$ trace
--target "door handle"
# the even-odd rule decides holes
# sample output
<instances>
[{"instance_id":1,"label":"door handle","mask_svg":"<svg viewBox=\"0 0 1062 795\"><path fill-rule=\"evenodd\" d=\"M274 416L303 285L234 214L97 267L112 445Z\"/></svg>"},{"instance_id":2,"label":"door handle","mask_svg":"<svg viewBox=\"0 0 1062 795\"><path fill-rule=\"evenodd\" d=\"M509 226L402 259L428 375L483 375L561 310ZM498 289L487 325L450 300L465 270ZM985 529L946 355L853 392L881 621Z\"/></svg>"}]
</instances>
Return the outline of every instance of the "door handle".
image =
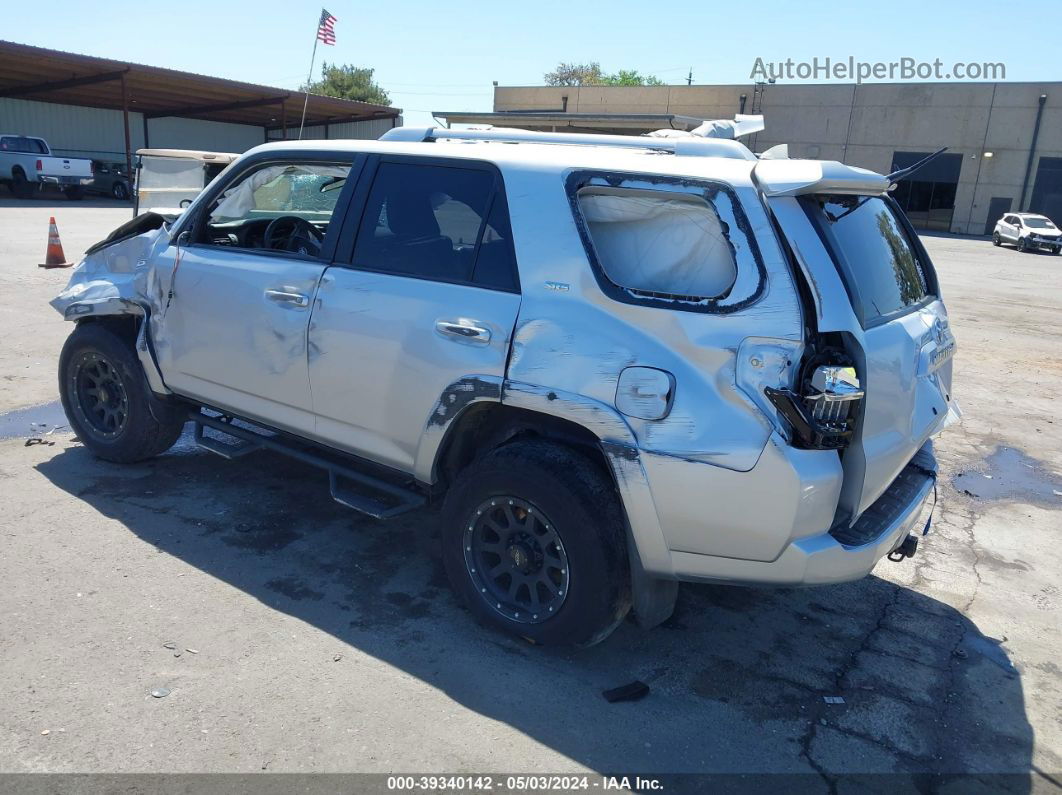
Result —
<instances>
[{"instance_id":1,"label":"door handle","mask_svg":"<svg viewBox=\"0 0 1062 795\"><path fill-rule=\"evenodd\" d=\"M468 322L463 322L440 320L435 323L436 331L443 335L457 338L471 342L483 344L489 344L491 337L491 333L489 329L474 325Z\"/></svg>"},{"instance_id":2,"label":"door handle","mask_svg":"<svg viewBox=\"0 0 1062 795\"><path fill-rule=\"evenodd\" d=\"M277 303L290 304L297 307L307 307L309 304L309 296L300 293L274 289L266 289L265 294L266 298Z\"/></svg>"}]
</instances>

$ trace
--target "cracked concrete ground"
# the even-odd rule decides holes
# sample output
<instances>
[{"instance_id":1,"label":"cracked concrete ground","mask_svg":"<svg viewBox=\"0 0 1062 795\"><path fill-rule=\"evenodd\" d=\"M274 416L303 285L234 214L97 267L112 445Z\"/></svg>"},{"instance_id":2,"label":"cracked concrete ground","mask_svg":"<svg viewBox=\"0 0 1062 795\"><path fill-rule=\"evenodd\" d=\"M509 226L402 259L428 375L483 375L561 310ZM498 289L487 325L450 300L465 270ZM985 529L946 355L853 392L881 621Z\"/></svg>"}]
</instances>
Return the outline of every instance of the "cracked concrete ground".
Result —
<instances>
[{"instance_id":1,"label":"cracked concrete ground","mask_svg":"<svg viewBox=\"0 0 1062 795\"><path fill-rule=\"evenodd\" d=\"M310 771L799 773L810 790L897 789L895 778L851 779L857 773L940 774L933 784L946 791L1044 791L1056 788L1062 768L1060 530L1062 443L1056 399L1061 387L1062 257L1019 254L976 239L926 237L940 273L959 345L954 390L967 418L937 442L943 470L935 526L912 563L882 563L869 578L845 585L799 590L682 586L676 616L649 634L626 625L605 643L585 651L539 649L490 633L454 604L437 563L419 548L427 512L377 524L331 503L323 477L300 464L262 453L232 463L198 451L185 439L173 452L145 465L120 467L93 460L69 435L55 434L54 445L25 446L21 437L0 441L0 473L4 510L0 523L0 772ZM0 202L0 285L25 299L1 309L0 412L54 400L54 367L66 327L44 302L65 283L65 273L36 271L49 213L56 215L71 256L129 215L124 208ZM651 695L636 704L607 704L599 691L637 678L651 684ZM164 699L148 695L157 686L171 691Z\"/></svg>"}]
</instances>

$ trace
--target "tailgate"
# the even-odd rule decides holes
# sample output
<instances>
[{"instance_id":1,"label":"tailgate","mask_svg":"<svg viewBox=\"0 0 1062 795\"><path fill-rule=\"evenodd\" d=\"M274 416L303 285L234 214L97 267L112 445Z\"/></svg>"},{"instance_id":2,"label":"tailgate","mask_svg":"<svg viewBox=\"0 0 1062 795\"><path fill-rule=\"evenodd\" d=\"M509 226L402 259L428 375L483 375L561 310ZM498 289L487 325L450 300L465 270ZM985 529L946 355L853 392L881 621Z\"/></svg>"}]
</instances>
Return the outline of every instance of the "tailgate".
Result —
<instances>
[{"instance_id":1,"label":"tailgate","mask_svg":"<svg viewBox=\"0 0 1062 795\"><path fill-rule=\"evenodd\" d=\"M851 506L857 517L882 494L926 440L942 426L949 409L951 385L951 357L955 348L943 304L937 299L920 309L867 330L864 339L866 382L863 417L846 458L862 457L863 483L857 503L852 493ZM846 459L846 479L850 467ZM851 470L857 470L853 460Z\"/></svg>"},{"instance_id":2,"label":"tailgate","mask_svg":"<svg viewBox=\"0 0 1062 795\"><path fill-rule=\"evenodd\" d=\"M796 198L774 199L771 204L808 282L816 303L818 333L839 334L854 362L865 393L849 446L842 453L844 478L837 518L853 522L885 491L928 438L945 424L951 398L951 359L955 348L934 270L926 252L900 210L887 195L844 195L817 193Z\"/></svg>"},{"instance_id":3,"label":"tailgate","mask_svg":"<svg viewBox=\"0 0 1062 795\"><path fill-rule=\"evenodd\" d=\"M91 161L86 159L51 157L38 158L42 166L38 169L40 174L48 176L65 177L92 177Z\"/></svg>"}]
</instances>

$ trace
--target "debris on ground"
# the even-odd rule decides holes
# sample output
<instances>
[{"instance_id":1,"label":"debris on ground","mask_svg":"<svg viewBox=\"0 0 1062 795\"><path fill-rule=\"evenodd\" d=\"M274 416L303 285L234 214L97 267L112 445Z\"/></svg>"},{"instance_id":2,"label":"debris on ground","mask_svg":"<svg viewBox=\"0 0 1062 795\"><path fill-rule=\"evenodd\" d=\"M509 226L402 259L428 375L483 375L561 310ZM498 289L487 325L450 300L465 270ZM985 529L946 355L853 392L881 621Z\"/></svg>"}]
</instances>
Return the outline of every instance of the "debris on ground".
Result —
<instances>
[{"instance_id":1,"label":"debris on ground","mask_svg":"<svg viewBox=\"0 0 1062 795\"><path fill-rule=\"evenodd\" d=\"M840 696L823 696L824 702L828 704L845 704L845 699Z\"/></svg>"},{"instance_id":2,"label":"debris on ground","mask_svg":"<svg viewBox=\"0 0 1062 795\"><path fill-rule=\"evenodd\" d=\"M197 654L200 652L196 649L188 648L185 648L185 651L191 654Z\"/></svg>"},{"instance_id":3,"label":"debris on ground","mask_svg":"<svg viewBox=\"0 0 1062 795\"><path fill-rule=\"evenodd\" d=\"M155 698L163 698L169 695L171 691L169 689L162 687L156 688L150 691L150 694Z\"/></svg>"},{"instance_id":4,"label":"debris on ground","mask_svg":"<svg viewBox=\"0 0 1062 795\"><path fill-rule=\"evenodd\" d=\"M338 653L334 655L333 660L334 662L338 662L342 659L342 655Z\"/></svg>"},{"instance_id":5,"label":"debris on ground","mask_svg":"<svg viewBox=\"0 0 1062 795\"><path fill-rule=\"evenodd\" d=\"M172 641L167 641L162 644L164 648L172 650L176 649L176 643Z\"/></svg>"},{"instance_id":6,"label":"debris on ground","mask_svg":"<svg viewBox=\"0 0 1062 795\"><path fill-rule=\"evenodd\" d=\"M50 734L50 730L49 729L45 729L41 731L41 735L46 736Z\"/></svg>"},{"instance_id":7,"label":"debris on ground","mask_svg":"<svg viewBox=\"0 0 1062 795\"><path fill-rule=\"evenodd\" d=\"M55 441L47 438L64 426L41 422L30 422L30 435L26 440L24 446L29 447L35 445L54 445Z\"/></svg>"},{"instance_id":8,"label":"debris on ground","mask_svg":"<svg viewBox=\"0 0 1062 795\"><path fill-rule=\"evenodd\" d=\"M632 682L612 689L603 691L602 694L607 701L611 703L626 701L637 701L644 697L648 694L650 689L648 685L638 679Z\"/></svg>"}]
</instances>

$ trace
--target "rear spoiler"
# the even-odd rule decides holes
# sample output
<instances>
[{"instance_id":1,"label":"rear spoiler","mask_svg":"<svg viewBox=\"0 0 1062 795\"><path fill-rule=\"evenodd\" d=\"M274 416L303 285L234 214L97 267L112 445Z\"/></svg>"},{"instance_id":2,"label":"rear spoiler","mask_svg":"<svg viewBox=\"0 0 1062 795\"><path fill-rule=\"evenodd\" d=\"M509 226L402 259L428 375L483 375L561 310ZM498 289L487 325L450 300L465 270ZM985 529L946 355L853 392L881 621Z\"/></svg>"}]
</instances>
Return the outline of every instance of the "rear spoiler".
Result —
<instances>
[{"instance_id":1,"label":"rear spoiler","mask_svg":"<svg viewBox=\"0 0 1062 795\"><path fill-rule=\"evenodd\" d=\"M873 195L885 193L890 187L890 181L887 177L869 170L846 165L835 161L768 159L760 159L753 169L752 176L760 190L768 197L783 196L794 196L823 193L853 195Z\"/></svg>"}]
</instances>

